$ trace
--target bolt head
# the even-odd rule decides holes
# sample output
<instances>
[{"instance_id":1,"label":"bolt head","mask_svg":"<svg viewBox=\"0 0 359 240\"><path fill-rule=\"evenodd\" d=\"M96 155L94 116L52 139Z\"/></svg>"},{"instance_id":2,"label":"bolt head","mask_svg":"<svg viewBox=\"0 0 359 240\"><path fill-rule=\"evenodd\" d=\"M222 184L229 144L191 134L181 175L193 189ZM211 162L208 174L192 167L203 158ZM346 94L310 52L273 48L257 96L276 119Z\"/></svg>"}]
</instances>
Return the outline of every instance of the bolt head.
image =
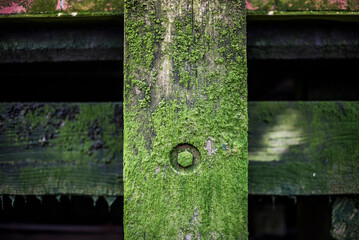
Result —
<instances>
[{"instance_id":1,"label":"bolt head","mask_svg":"<svg viewBox=\"0 0 359 240\"><path fill-rule=\"evenodd\" d=\"M193 157L192 153L186 150L186 151L181 152L178 154L178 158L177 160L178 164L184 168L191 166L193 163Z\"/></svg>"}]
</instances>

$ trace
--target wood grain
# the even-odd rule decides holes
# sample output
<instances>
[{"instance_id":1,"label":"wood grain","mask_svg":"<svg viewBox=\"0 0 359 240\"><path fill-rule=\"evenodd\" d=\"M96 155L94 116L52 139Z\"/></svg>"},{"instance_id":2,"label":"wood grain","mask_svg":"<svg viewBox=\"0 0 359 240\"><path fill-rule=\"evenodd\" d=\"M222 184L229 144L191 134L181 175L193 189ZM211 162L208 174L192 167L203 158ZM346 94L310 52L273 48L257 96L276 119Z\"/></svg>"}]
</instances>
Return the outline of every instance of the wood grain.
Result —
<instances>
[{"instance_id":1,"label":"wood grain","mask_svg":"<svg viewBox=\"0 0 359 240\"><path fill-rule=\"evenodd\" d=\"M125 12L125 62L124 73L125 79L124 120L124 216L125 238L130 239L146 238L151 239L247 239L247 110L245 7L245 1L162 0L158 1L126 1ZM193 155L193 162L191 166L181 165L181 157L191 160L189 155Z\"/></svg>"},{"instance_id":2,"label":"wood grain","mask_svg":"<svg viewBox=\"0 0 359 240\"><path fill-rule=\"evenodd\" d=\"M248 103L249 119L249 194L284 195L339 194L358 194L359 142L358 137L359 102L252 102ZM46 104L2 103L0 107L0 162L1 176L0 189L2 194L20 195L67 194L100 195L123 195L122 170L122 144L96 149L95 140L87 147L89 151L93 142L92 155L82 149L84 144L76 143L71 151L57 148L55 143L65 129L60 126L62 122L76 122L80 125L89 126L88 121L77 117L85 105L102 106L104 115L121 130L122 103L71 104L67 103ZM46 119L50 105L54 109L50 111L50 118L42 123L31 125L30 116L34 110L39 118ZM110 163L106 163L100 153L112 150L115 154ZM87 127L78 133L85 138L93 135L91 128ZM101 137L104 126L97 129ZM99 107L93 110L98 111Z\"/></svg>"},{"instance_id":3,"label":"wood grain","mask_svg":"<svg viewBox=\"0 0 359 240\"><path fill-rule=\"evenodd\" d=\"M249 171L249 193L254 194L295 195L332 194L359 193L359 177L358 173L359 167L359 102L336 102L265 102L251 103L249 109L249 158L250 162Z\"/></svg>"}]
</instances>

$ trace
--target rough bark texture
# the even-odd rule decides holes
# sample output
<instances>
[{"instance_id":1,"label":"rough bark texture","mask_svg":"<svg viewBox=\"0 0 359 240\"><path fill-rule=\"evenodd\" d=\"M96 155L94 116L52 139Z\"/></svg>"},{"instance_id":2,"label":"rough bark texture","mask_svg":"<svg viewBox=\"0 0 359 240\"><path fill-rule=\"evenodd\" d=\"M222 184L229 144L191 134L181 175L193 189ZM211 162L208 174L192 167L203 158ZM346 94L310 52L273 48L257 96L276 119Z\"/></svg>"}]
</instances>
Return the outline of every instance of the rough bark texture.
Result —
<instances>
[{"instance_id":1,"label":"rough bark texture","mask_svg":"<svg viewBox=\"0 0 359 240\"><path fill-rule=\"evenodd\" d=\"M146 1L125 1L125 86L124 117L125 121L124 140L124 214L125 238L130 239L223 239L247 239L247 109L245 5L244 1L174 1ZM191 167L184 168L177 164L177 155L184 151L192 152L194 161Z\"/></svg>"}]
</instances>

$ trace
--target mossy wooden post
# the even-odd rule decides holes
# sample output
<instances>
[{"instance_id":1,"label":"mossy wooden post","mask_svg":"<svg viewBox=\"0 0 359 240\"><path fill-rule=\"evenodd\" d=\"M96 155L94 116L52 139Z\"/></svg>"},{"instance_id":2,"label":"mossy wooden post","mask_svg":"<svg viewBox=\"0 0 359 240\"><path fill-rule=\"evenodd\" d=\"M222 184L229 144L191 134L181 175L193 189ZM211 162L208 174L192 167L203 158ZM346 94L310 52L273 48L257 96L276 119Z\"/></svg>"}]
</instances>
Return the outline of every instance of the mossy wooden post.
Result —
<instances>
[{"instance_id":1,"label":"mossy wooden post","mask_svg":"<svg viewBox=\"0 0 359 240\"><path fill-rule=\"evenodd\" d=\"M124 155L124 222L126 239L247 239L247 111L245 2L232 0L182 0L127 0L125 4L125 46Z\"/></svg>"}]
</instances>

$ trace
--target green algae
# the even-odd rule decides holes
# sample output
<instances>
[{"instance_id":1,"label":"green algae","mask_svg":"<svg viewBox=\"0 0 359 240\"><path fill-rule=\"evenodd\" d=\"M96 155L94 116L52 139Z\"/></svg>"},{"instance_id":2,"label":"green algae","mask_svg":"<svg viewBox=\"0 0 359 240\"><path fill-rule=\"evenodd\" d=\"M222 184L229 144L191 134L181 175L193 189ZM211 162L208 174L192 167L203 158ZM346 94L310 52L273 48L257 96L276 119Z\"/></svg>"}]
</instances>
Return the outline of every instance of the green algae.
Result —
<instances>
[{"instance_id":1,"label":"green algae","mask_svg":"<svg viewBox=\"0 0 359 240\"><path fill-rule=\"evenodd\" d=\"M1 7L9 7L13 4L23 7L26 11L19 13L15 13L5 14L1 16L18 17L58 17L59 13L64 16L73 16L72 13L76 11L76 14L85 15L104 15L123 14L123 10L124 4L123 0L80 0L82 1L74 0L64 0L64 8L57 9L58 0L35 0L31 1L15 0L6 0L1 3Z\"/></svg>"},{"instance_id":2,"label":"green algae","mask_svg":"<svg viewBox=\"0 0 359 240\"><path fill-rule=\"evenodd\" d=\"M192 166L193 161L193 157L192 153L188 152L189 151L185 151L178 154L178 161L177 159L178 164L185 168L190 166L191 164Z\"/></svg>"},{"instance_id":3,"label":"green algae","mask_svg":"<svg viewBox=\"0 0 359 240\"><path fill-rule=\"evenodd\" d=\"M250 194L297 195L328 194L345 194L358 192L357 179L359 152L359 142L357 138L359 113L359 102L322 102L261 102L251 103L250 112L250 118L249 159L251 163L249 167L250 178L249 183Z\"/></svg>"},{"instance_id":4,"label":"green algae","mask_svg":"<svg viewBox=\"0 0 359 240\"><path fill-rule=\"evenodd\" d=\"M124 73L125 77L124 106L125 125L124 136L124 151L125 237L131 239L143 238L176 239L211 239L226 238L247 239L247 108L245 32L244 3L233 2L204 4L194 1L194 5L174 2L125 1L125 62ZM198 149L202 163L190 171L177 171L171 164L171 152L180 144L188 144ZM214 13L215 8L218 16L226 17L226 22L210 16L209 12ZM213 61L219 57L223 63L218 65ZM157 25L160 31L151 31ZM214 29L216 23L222 29ZM220 146L226 144L226 151Z\"/></svg>"},{"instance_id":5,"label":"green algae","mask_svg":"<svg viewBox=\"0 0 359 240\"><path fill-rule=\"evenodd\" d=\"M120 109L122 113L122 104L115 103L97 104L60 104L16 103L14 104L7 104L1 114L5 118L1 120L2 131L0 135L2 154L0 158L0 164L5 168L4 177L0 183L0 189L2 193L13 194L78 194L122 195L122 151L123 139L122 130L123 126L122 115L118 115ZM114 188L117 184L119 188Z\"/></svg>"}]
</instances>

